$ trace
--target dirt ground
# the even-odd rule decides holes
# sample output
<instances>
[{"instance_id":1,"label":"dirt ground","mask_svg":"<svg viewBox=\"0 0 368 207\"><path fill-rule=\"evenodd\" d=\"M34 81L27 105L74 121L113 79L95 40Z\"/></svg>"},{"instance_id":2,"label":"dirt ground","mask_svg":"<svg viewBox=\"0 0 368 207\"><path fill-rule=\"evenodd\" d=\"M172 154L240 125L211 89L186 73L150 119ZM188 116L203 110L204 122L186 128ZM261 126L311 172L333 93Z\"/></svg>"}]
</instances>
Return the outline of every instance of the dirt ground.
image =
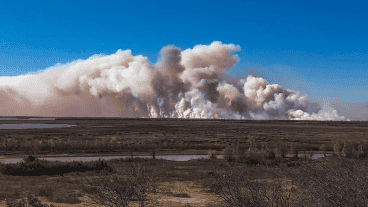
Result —
<instances>
[{"instance_id":1,"label":"dirt ground","mask_svg":"<svg viewBox=\"0 0 368 207\"><path fill-rule=\"evenodd\" d=\"M182 207L190 205L191 207L204 206L207 204L215 204L217 200L217 196L213 194L209 193L199 185L197 185L193 182L187 181L176 181L172 182L167 182L159 183L156 195L150 195L157 198L158 204L157 206L166 207ZM54 206L65 207L99 207L102 205L94 204L92 200L86 196L80 197L79 198L82 202L78 204L72 204L58 203L48 202L45 198L37 197L43 204L53 204ZM6 201L0 202L0 206L6 206ZM138 206L138 204L132 206Z\"/></svg>"}]
</instances>

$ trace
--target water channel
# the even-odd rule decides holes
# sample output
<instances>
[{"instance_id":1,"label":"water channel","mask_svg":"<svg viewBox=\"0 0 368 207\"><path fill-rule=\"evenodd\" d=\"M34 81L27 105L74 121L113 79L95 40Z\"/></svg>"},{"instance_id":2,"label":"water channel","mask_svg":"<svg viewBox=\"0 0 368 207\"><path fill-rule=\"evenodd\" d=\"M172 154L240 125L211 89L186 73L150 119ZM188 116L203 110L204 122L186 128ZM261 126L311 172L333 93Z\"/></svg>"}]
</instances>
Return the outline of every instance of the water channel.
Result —
<instances>
[{"instance_id":1,"label":"water channel","mask_svg":"<svg viewBox=\"0 0 368 207\"><path fill-rule=\"evenodd\" d=\"M56 119L54 118L44 118L46 117L38 118L34 118L22 119L14 118L8 117L10 118L0 118L0 120L51 120L52 121Z\"/></svg>"},{"instance_id":2,"label":"water channel","mask_svg":"<svg viewBox=\"0 0 368 207\"><path fill-rule=\"evenodd\" d=\"M129 158L132 156L104 156L92 157L75 156L71 157L39 157L38 159L42 160L53 161L69 162L72 161L95 161L100 159L103 160L107 160L125 158ZM159 155L155 157L157 158L155 159L161 159L175 161L187 161L193 159L198 159L207 158L207 155ZM22 162L24 158L5 158L0 161L1 163L5 164ZM314 154L312 157L313 160L323 157L324 157L324 154ZM138 158L152 159L152 156L134 156L134 158L140 157ZM218 159L222 159L224 157L221 155L217 155ZM304 154L299 154L298 158L299 157L304 157ZM292 155L287 153L286 157L291 157ZM326 154L326 156L330 156L333 154ZM308 157L309 159L309 155L305 155Z\"/></svg>"},{"instance_id":3,"label":"water channel","mask_svg":"<svg viewBox=\"0 0 368 207\"><path fill-rule=\"evenodd\" d=\"M68 127L74 126L76 125L59 124L0 124L0 129L21 129L38 128L51 128Z\"/></svg>"}]
</instances>

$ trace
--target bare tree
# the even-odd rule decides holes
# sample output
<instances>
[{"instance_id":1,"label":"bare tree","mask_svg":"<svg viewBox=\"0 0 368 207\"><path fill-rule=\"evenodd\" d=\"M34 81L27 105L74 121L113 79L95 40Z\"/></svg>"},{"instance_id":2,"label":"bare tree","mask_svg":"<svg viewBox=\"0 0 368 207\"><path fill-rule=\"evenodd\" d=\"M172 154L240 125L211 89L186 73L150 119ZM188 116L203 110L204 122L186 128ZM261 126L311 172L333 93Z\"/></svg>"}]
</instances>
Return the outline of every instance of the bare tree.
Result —
<instances>
[{"instance_id":1,"label":"bare tree","mask_svg":"<svg viewBox=\"0 0 368 207\"><path fill-rule=\"evenodd\" d=\"M127 171L127 175L111 175L107 177L96 178L94 179L91 178L89 179L87 188L92 189L90 192L89 197L99 204L109 206L124 207L128 207L133 201L138 201L140 207L144 207L150 204L155 204L157 199L150 198L148 194L155 191L154 181L143 168L139 165L135 164L131 164Z\"/></svg>"},{"instance_id":2,"label":"bare tree","mask_svg":"<svg viewBox=\"0 0 368 207\"><path fill-rule=\"evenodd\" d=\"M300 189L303 189L303 195L307 195L307 199L303 201L303 204L307 206L332 206L336 207L343 206L368 206L368 191L367 187L368 181L368 173L366 169L368 165L367 161L343 158L341 158L332 164L317 164L319 165L307 164L294 169L293 175L300 184ZM290 173L290 170L284 170L284 172L289 171Z\"/></svg>"},{"instance_id":3,"label":"bare tree","mask_svg":"<svg viewBox=\"0 0 368 207\"><path fill-rule=\"evenodd\" d=\"M213 190L223 202L225 206L234 207L252 206L253 207L265 207L269 206L276 207L292 206L292 204L297 204L299 199L292 195L291 190L286 184L287 179L284 177L280 177L276 179L269 180L265 179L259 179L257 171L242 171L238 169L233 171L223 172L216 172L214 175L216 182L213 186Z\"/></svg>"},{"instance_id":4,"label":"bare tree","mask_svg":"<svg viewBox=\"0 0 368 207\"><path fill-rule=\"evenodd\" d=\"M352 206L357 207L364 206L368 206L368 170L368 161L360 159L337 158L336 162L330 163L306 163L300 166L291 168L280 166L280 169L274 171L275 174L267 179L259 179L259 171L250 169L244 170L239 169L213 173L216 180L213 190L222 200L225 206L233 207L254 206L315 206L338 207Z\"/></svg>"},{"instance_id":5,"label":"bare tree","mask_svg":"<svg viewBox=\"0 0 368 207\"><path fill-rule=\"evenodd\" d=\"M149 205L153 205L157 204L157 200L149 196L149 193L155 193L156 191L156 186L154 178L149 175L149 171L148 173L145 168L143 168L138 164L136 165L131 166L133 167L128 168L128 174L132 183L134 188L134 192L135 192L132 198L132 200L136 200L140 203L139 204L140 207L144 207Z\"/></svg>"},{"instance_id":6,"label":"bare tree","mask_svg":"<svg viewBox=\"0 0 368 207\"><path fill-rule=\"evenodd\" d=\"M88 195L91 198L96 202L101 205L121 207L128 207L130 200L133 196L134 192L133 190L133 186L129 179L124 178L123 176L117 176L115 175L111 176L98 179L89 179L88 183L90 188L95 191Z\"/></svg>"}]
</instances>

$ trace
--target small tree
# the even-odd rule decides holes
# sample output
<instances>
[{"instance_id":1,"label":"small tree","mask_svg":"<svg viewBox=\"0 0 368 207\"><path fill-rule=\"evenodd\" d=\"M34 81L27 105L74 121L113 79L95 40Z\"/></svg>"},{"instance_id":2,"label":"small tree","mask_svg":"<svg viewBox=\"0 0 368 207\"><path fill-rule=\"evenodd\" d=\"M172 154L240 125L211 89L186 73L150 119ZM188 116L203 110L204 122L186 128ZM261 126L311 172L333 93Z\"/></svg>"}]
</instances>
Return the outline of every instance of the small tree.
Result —
<instances>
[{"instance_id":1,"label":"small tree","mask_svg":"<svg viewBox=\"0 0 368 207\"><path fill-rule=\"evenodd\" d=\"M352 154L353 148L353 146L351 142L346 141L345 140L344 145L342 149L342 152L344 156L348 157L352 157L353 153Z\"/></svg>"},{"instance_id":2,"label":"small tree","mask_svg":"<svg viewBox=\"0 0 368 207\"><path fill-rule=\"evenodd\" d=\"M156 157L156 152L159 148L160 149L161 144L156 144L152 145L152 146L150 150L151 156L152 154L152 159L155 159Z\"/></svg>"},{"instance_id":3,"label":"small tree","mask_svg":"<svg viewBox=\"0 0 368 207\"><path fill-rule=\"evenodd\" d=\"M274 150L275 152L275 156L281 158L285 158L285 156L287 149L287 145L284 143L280 141L278 143L277 142Z\"/></svg>"},{"instance_id":4,"label":"small tree","mask_svg":"<svg viewBox=\"0 0 368 207\"><path fill-rule=\"evenodd\" d=\"M340 155L341 146L338 142L336 143L335 144L333 148L334 148L334 153L338 155L339 157Z\"/></svg>"},{"instance_id":5,"label":"small tree","mask_svg":"<svg viewBox=\"0 0 368 207\"><path fill-rule=\"evenodd\" d=\"M234 149L233 151L232 147L228 146L224 149L223 154L223 160L227 161L231 161L235 160Z\"/></svg>"},{"instance_id":6,"label":"small tree","mask_svg":"<svg viewBox=\"0 0 368 207\"><path fill-rule=\"evenodd\" d=\"M208 151L208 155L207 153L208 159L217 159L217 154L216 150L212 150Z\"/></svg>"},{"instance_id":7,"label":"small tree","mask_svg":"<svg viewBox=\"0 0 368 207\"><path fill-rule=\"evenodd\" d=\"M29 163L37 160L37 158L31 155L30 155L25 158L23 158L23 160L25 163Z\"/></svg>"},{"instance_id":8,"label":"small tree","mask_svg":"<svg viewBox=\"0 0 368 207\"><path fill-rule=\"evenodd\" d=\"M358 159L364 156L363 147L360 143L357 147L358 148L357 150L355 146L353 146L352 153L352 157L356 158L357 159Z\"/></svg>"},{"instance_id":9,"label":"small tree","mask_svg":"<svg viewBox=\"0 0 368 207\"><path fill-rule=\"evenodd\" d=\"M291 146L291 151L294 157L294 159L297 159L298 157L299 152L298 145L297 143L292 143Z\"/></svg>"},{"instance_id":10,"label":"small tree","mask_svg":"<svg viewBox=\"0 0 368 207\"><path fill-rule=\"evenodd\" d=\"M267 157L265 158L270 159L274 159L275 157L275 152L274 150L269 143L267 143L264 148L267 152Z\"/></svg>"},{"instance_id":11,"label":"small tree","mask_svg":"<svg viewBox=\"0 0 368 207\"><path fill-rule=\"evenodd\" d=\"M259 155L265 159L274 159L274 157L273 150L269 148L269 145L262 144L262 148L259 151Z\"/></svg>"},{"instance_id":12,"label":"small tree","mask_svg":"<svg viewBox=\"0 0 368 207\"><path fill-rule=\"evenodd\" d=\"M89 179L88 184L90 185L89 188L94 188L96 191L92 194L87 195L99 204L102 205L121 207L128 207L130 200L134 194L134 187L131 181L121 176L115 176L104 177L98 180L96 178L95 180Z\"/></svg>"},{"instance_id":13,"label":"small tree","mask_svg":"<svg viewBox=\"0 0 368 207\"><path fill-rule=\"evenodd\" d=\"M298 182L298 188L302 190L301 195L303 195L305 199L303 202L304 206L368 206L368 192L367 188L368 180L368 174L366 169L368 165L367 161L348 159L344 158L332 163L323 163L318 165L318 167L314 164L307 164L293 169L292 175ZM282 171L284 172L290 171L290 168Z\"/></svg>"},{"instance_id":14,"label":"small tree","mask_svg":"<svg viewBox=\"0 0 368 207\"><path fill-rule=\"evenodd\" d=\"M357 158L361 158L364 157L363 145L361 144L358 145Z\"/></svg>"},{"instance_id":15,"label":"small tree","mask_svg":"<svg viewBox=\"0 0 368 207\"><path fill-rule=\"evenodd\" d=\"M136 165L132 164L128 169L126 175L124 176L113 175L108 177L102 177L99 179L88 179L88 189L93 189L94 193L89 194L88 196L101 205L121 207L128 207L132 201L138 201L140 207L144 207L150 204L155 204L156 200L157 199L149 198L148 193L155 192L155 188L154 181L148 174L140 165Z\"/></svg>"},{"instance_id":16,"label":"small tree","mask_svg":"<svg viewBox=\"0 0 368 207\"><path fill-rule=\"evenodd\" d=\"M255 169L251 169L244 171L239 169L223 172L215 172L214 177L216 181L212 189L224 203L224 206L232 207L245 206L278 206L282 207L291 206L291 204L295 204L299 207L297 198L291 196L290 190L285 184L287 180L281 175L277 175L277 178L270 182L259 179L259 172Z\"/></svg>"},{"instance_id":17,"label":"small tree","mask_svg":"<svg viewBox=\"0 0 368 207\"><path fill-rule=\"evenodd\" d=\"M368 153L368 142L366 141L360 141L361 150L362 154L361 156L366 158ZM360 151L360 148L359 149Z\"/></svg>"},{"instance_id":18,"label":"small tree","mask_svg":"<svg viewBox=\"0 0 368 207\"><path fill-rule=\"evenodd\" d=\"M7 200L6 203L7 207L41 207L49 207L47 204L42 204L40 200L37 198L29 194L28 193L27 200L23 199L17 202L18 201L13 201ZM49 206L52 207L54 207L54 205L52 204Z\"/></svg>"},{"instance_id":19,"label":"small tree","mask_svg":"<svg viewBox=\"0 0 368 207\"><path fill-rule=\"evenodd\" d=\"M307 152L309 156L309 159L313 159L312 158L314 154L314 151L312 150L310 150Z\"/></svg>"},{"instance_id":20,"label":"small tree","mask_svg":"<svg viewBox=\"0 0 368 207\"><path fill-rule=\"evenodd\" d=\"M325 144L322 144L319 149L324 155L326 158L326 149L327 149Z\"/></svg>"}]
</instances>

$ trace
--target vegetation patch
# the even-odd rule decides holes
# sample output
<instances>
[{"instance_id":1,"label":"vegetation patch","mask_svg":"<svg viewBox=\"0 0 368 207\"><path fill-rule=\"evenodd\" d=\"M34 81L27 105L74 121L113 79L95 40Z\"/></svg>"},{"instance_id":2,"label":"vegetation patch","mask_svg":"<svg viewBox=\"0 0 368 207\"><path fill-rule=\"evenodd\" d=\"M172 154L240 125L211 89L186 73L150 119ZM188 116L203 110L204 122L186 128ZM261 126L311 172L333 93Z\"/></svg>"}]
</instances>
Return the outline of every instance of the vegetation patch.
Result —
<instances>
[{"instance_id":1,"label":"vegetation patch","mask_svg":"<svg viewBox=\"0 0 368 207\"><path fill-rule=\"evenodd\" d=\"M25 162L18 163L12 164L0 164L0 172L5 175L22 176L29 176L52 175L61 175L66 173L77 172L97 171L98 172L103 171L112 172L113 168L104 161L100 160L99 161L81 162L74 161L72 162L54 162L42 160L37 159L29 161L29 156Z\"/></svg>"}]
</instances>

